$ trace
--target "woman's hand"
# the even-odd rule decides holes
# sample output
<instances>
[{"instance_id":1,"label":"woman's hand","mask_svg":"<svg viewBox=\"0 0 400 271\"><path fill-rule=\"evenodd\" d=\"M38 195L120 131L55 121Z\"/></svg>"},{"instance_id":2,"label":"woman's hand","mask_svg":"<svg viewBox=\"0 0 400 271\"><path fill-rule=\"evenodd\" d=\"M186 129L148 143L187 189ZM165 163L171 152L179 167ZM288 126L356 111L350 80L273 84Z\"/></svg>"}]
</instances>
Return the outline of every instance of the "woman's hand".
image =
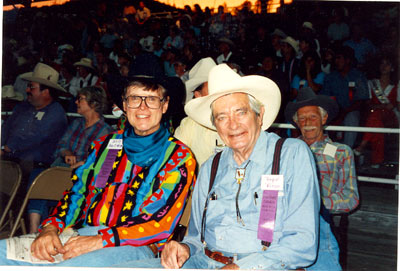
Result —
<instances>
[{"instance_id":1,"label":"woman's hand","mask_svg":"<svg viewBox=\"0 0 400 271\"><path fill-rule=\"evenodd\" d=\"M78 162L70 166L70 168L74 169L84 164L85 162L86 161L82 161Z\"/></svg>"},{"instance_id":2,"label":"woman's hand","mask_svg":"<svg viewBox=\"0 0 400 271\"><path fill-rule=\"evenodd\" d=\"M50 262L54 262L54 258L52 257L60 253L65 253L65 251L58 236L58 230L54 225L49 225L44 228L37 238L34 241L31 246L31 255L40 260L46 260Z\"/></svg>"},{"instance_id":3,"label":"woman's hand","mask_svg":"<svg viewBox=\"0 0 400 271\"><path fill-rule=\"evenodd\" d=\"M76 156L74 155L66 155L64 159L65 159L65 163L66 163L72 166L72 165L76 164Z\"/></svg>"},{"instance_id":4,"label":"woman's hand","mask_svg":"<svg viewBox=\"0 0 400 271\"><path fill-rule=\"evenodd\" d=\"M100 235L95 235L97 236L78 236L72 237L65 243L64 248L65 251L63 256L64 260L66 260L86 253L103 248L102 239Z\"/></svg>"}]
</instances>

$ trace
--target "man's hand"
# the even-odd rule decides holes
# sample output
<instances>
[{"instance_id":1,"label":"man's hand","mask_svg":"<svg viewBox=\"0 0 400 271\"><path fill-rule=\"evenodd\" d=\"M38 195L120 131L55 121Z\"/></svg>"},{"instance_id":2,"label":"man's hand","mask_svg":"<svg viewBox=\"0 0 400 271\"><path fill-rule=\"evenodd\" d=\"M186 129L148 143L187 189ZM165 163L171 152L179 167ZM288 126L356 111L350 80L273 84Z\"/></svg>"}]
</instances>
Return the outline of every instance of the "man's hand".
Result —
<instances>
[{"instance_id":1,"label":"man's hand","mask_svg":"<svg viewBox=\"0 0 400 271\"><path fill-rule=\"evenodd\" d=\"M190 250L188 246L184 244L181 244L175 241L171 241L166 244L164 249L161 254L161 264L162 264L164 268L173 269L178 269L182 267L182 266L190 256Z\"/></svg>"},{"instance_id":2,"label":"man's hand","mask_svg":"<svg viewBox=\"0 0 400 271\"><path fill-rule=\"evenodd\" d=\"M63 256L65 260L84 254L89 252L103 248L102 241L102 239L100 235L95 235L97 236L80 236L72 237L65 243L64 248L65 252Z\"/></svg>"},{"instance_id":3,"label":"man's hand","mask_svg":"<svg viewBox=\"0 0 400 271\"><path fill-rule=\"evenodd\" d=\"M240 269L239 266L235 265L237 264L232 263L230 264L228 264L221 268L219 269L224 270L238 270Z\"/></svg>"},{"instance_id":4,"label":"man's hand","mask_svg":"<svg viewBox=\"0 0 400 271\"><path fill-rule=\"evenodd\" d=\"M81 161L79 162L78 162L70 166L70 168L74 169L78 167L79 167L85 163L85 161Z\"/></svg>"},{"instance_id":5,"label":"man's hand","mask_svg":"<svg viewBox=\"0 0 400 271\"><path fill-rule=\"evenodd\" d=\"M43 229L43 230L31 245L31 252L34 257L41 260L46 260L50 262L54 262L54 258L52 257L60 253L64 253L65 251L58 236L58 230L54 225L49 225Z\"/></svg>"}]
</instances>

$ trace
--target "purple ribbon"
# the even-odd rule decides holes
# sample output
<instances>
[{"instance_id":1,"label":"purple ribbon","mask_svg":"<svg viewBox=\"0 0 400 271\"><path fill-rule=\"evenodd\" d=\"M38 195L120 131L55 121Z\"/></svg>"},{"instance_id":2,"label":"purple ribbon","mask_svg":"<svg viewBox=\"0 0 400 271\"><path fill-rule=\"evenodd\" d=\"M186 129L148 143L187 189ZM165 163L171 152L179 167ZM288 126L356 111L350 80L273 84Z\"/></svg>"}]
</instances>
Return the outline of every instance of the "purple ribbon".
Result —
<instances>
[{"instance_id":1,"label":"purple ribbon","mask_svg":"<svg viewBox=\"0 0 400 271\"><path fill-rule=\"evenodd\" d=\"M260 215L259 219L258 230L257 238L263 241L269 242L271 243L273 239L273 235L275 223L276 215L276 210L278 198L278 190L264 190L261 205Z\"/></svg>"}]
</instances>

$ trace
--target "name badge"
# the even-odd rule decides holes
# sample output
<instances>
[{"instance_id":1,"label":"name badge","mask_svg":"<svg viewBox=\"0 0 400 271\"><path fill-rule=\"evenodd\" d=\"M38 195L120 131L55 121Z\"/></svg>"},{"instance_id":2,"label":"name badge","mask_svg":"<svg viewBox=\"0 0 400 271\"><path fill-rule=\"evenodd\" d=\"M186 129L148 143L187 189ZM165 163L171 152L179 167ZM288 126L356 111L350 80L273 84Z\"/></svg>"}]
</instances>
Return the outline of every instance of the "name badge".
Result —
<instances>
[{"instance_id":1,"label":"name badge","mask_svg":"<svg viewBox=\"0 0 400 271\"><path fill-rule=\"evenodd\" d=\"M118 150L122 149L123 140L121 139L111 139L108 144L107 149L114 149Z\"/></svg>"},{"instance_id":2,"label":"name badge","mask_svg":"<svg viewBox=\"0 0 400 271\"><path fill-rule=\"evenodd\" d=\"M283 191L283 186L284 180L283 175L262 175L261 178L261 189L264 190L268 190Z\"/></svg>"},{"instance_id":3,"label":"name badge","mask_svg":"<svg viewBox=\"0 0 400 271\"><path fill-rule=\"evenodd\" d=\"M355 87L355 82L354 81L350 81L348 84L349 87Z\"/></svg>"},{"instance_id":4,"label":"name badge","mask_svg":"<svg viewBox=\"0 0 400 271\"><path fill-rule=\"evenodd\" d=\"M43 117L45 113L46 112L44 112L40 111L42 112L37 112L36 116L35 114L36 119L41 120Z\"/></svg>"},{"instance_id":5,"label":"name badge","mask_svg":"<svg viewBox=\"0 0 400 271\"><path fill-rule=\"evenodd\" d=\"M300 86L304 86L306 84L306 80L301 80L299 83Z\"/></svg>"},{"instance_id":6,"label":"name badge","mask_svg":"<svg viewBox=\"0 0 400 271\"><path fill-rule=\"evenodd\" d=\"M334 158L336 153L337 147L333 145L328 143L328 145L327 143L324 149L323 154L326 155L330 156Z\"/></svg>"}]
</instances>

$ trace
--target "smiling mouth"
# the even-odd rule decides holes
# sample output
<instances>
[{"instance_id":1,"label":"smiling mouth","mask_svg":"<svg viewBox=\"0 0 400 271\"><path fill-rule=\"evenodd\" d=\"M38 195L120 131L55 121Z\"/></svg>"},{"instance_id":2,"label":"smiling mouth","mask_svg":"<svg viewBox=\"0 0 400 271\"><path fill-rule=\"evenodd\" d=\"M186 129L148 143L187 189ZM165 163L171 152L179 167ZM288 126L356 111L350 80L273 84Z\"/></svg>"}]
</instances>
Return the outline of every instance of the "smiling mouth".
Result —
<instances>
[{"instance_id":1,"label":"smiling mouth","mask_svg":"<svg viewBox=\"0 0 400 271\"><path fill-rule=\"evenodd\" d=\"M141 119L145 119L149 117L148 115L136 115L136 118Z\"/></svg>"}]
</instances>

